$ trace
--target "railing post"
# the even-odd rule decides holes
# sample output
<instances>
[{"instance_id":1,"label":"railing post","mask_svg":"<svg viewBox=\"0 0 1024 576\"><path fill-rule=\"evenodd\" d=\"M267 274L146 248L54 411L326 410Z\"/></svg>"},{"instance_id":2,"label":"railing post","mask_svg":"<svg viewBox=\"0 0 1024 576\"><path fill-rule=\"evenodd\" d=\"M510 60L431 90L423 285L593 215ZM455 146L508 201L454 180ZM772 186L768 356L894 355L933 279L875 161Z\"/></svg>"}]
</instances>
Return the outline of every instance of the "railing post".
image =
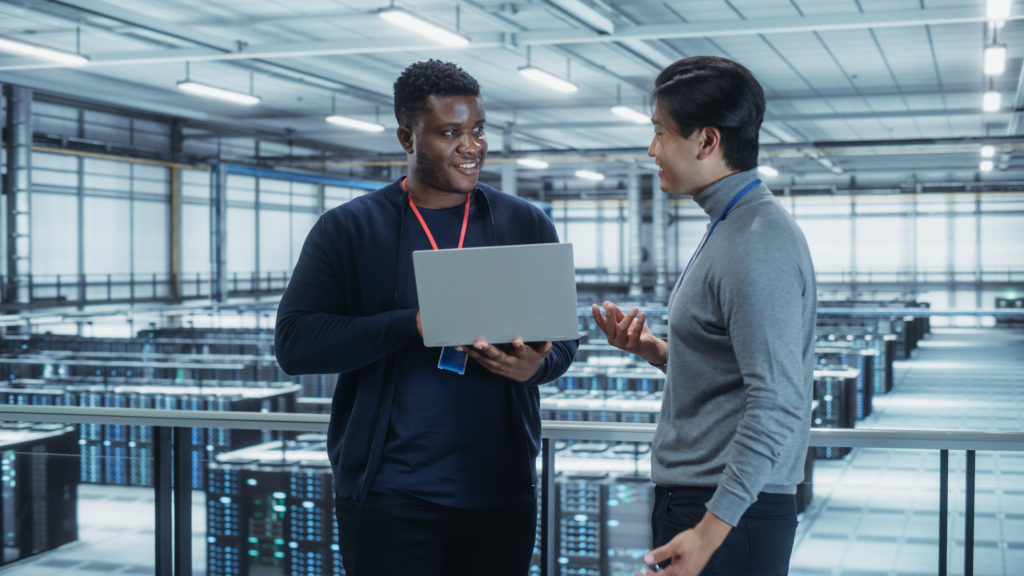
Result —
<instances>
[{"instance_id":1,"label":"railing post","mask_svg":"<svg viewBox=\"0 0 1024 576\"><path fill-rule=\"evenodd\" d=\"M171 441L172 429L165 427L153 427L154 455L153 468L155 511L155 559L154 576L171 576L173 563L172 548L172 495L171 476L172 468L171 464L172 456Z\"/></svg>"},{"instance_id":2,"label":"railing post","mask_svg":"<svg viewBox=\"0 0 1024 576\"><path fill-rule=\"evenodd\" d=\"M541 478L541 529L542 533L541 546L541 576L556 576L556 559L555 538L556 534L555 521L557 516L555 492L554 449L550 439L544 438L542 442L542 460L543 464Z\"/></svg>"},{"instance_id":3,"label":"railing post","mask_svg":"<svg viewBox=\"0 0 1024 576\"><path fill-rule=\"evenodd\" d=\"M939 494L940 498L939 509L939 541L938 576L947 576L947 560L948 552L947 548L948 530L948 495L949 473L949 451L944 449L940 451L940 479Z\"/></svg>"},{"instance_id":4,"label":"railing post","mask_svg":"<svg viewBox=\"0 0 1024 576\"><path fill-rule=\"evenodd\" d=\"M175 576L192 576L192 559L191 555L192 537L192 487L191 428L174 428L174 437L174 560Z\"/></svg>"},{"instance_id":5,"label":"railing post","mask_svg":"<svg viewBox=\"0 0 1024 576\"><path fill-rule=\"evenodd\" d=\"M965 516L964 567L964 576L973 576L974 541L975 517L975 477L976 451L967 449L966 456Z\"/></svg>"}]
</instances>

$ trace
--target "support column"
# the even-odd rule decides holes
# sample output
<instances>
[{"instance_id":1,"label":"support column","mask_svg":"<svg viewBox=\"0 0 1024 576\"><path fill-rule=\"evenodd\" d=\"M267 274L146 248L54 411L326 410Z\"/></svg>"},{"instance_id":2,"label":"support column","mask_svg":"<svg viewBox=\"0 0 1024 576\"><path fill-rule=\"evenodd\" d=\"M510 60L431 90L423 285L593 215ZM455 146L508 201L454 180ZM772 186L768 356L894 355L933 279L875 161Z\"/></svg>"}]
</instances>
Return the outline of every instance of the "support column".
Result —
<instances>
[{"instance_id":1,"label":"support column","mask_svg":"<svg viewBox=\"0 0 1024 576\"><path fill-rule=\"evenodd\" d=\"M652 204L652 221L653 259L655 270L655 280L654 295L657 302L667 304L669 294L668 286L667 263L668 259L667 250L667 227L668 195L660 189L659 178L655 175L651 178Z\"/></svg>"},{"instance_id":2,"label":"support column","mask_svg":"<svg viewBox=\"0 0 1024 576\"><path fill-rule=\"evenodd\" d=\"M503 192L514 196L518 196L517 183L517 165L511 156L512 146L514 135L514 129L511 124L504 130L503 147L503 151L505 154L504 162L501 167L501 188Z\"/></svg>"},{"instance_id":3,"label":"support column","mask_svg":"<svg viewBox=\"0 0 1024 576\"><path fill-rule=\"evenodd\" d=\"M30 190L30 179L32 144L32 120L31 115L32 89L7 85L4 90L7 103L6 142L6 157L7 175L3 182L3 192L6 196L6 234L4 246L6 252L8 284L5 296L6 303L28 303L30 299L29 284L31 279Z\"/></svg>"},{"instance_id":4,"label":"support column","mask_svg":"<svg viewBox=\"0 0 1024 576\"><path fill-rule=\"evenodd\" d=\"M224 302L227 298L226 228L227 196L226 186L227 168L225 164L217 163L211 171L211 188L210 223L211 283L210 290L211 300L218 302Z\"/></svg>"},{"instance_id":5,"label":"support column","mask_svg":"<svg viewBox=\"0 0 1024 576\"><path fill-rule=\"evenodd\" d=\"M169 259L169 297L172 302L181 302L181 296L181 201L181 167L175 166L170 169L170 239L169 246L170 250Z\"/></svg>"},{"instance_id":6,"label":"support column","mask_svg":"<svg viewBox=\"0 0 1024 576\"><path fill-rule=\"evenodd\" d=\"M627 178L627 223L629 243L629 297L638 298L642 296L643 290L640 271L642 258L642 248L640 244L640 228L642 217L642 204L640 198L638 168L636 162L631 162L628 167Z\"/></svg>"}]
</instances>

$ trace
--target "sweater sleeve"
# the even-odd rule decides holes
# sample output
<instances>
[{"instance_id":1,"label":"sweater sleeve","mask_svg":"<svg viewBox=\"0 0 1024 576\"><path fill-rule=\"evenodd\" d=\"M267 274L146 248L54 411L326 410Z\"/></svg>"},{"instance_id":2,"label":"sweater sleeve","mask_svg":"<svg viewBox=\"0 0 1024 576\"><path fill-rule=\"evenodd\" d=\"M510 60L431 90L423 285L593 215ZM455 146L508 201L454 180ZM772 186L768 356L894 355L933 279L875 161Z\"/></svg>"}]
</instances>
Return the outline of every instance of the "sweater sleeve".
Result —
<instances>
[{"instance_id":1,"label":"sweater sleeve","mask_svg":"<svg viewBox=\"0 0 1024 576\"><path fill-rule=\"evenodd\" d=\"M275 333L275 353L282 368L287 374L339 373L352 371L370 364L414 342L419 336L416 324L416 309L393 310L369 315L357 315L344 312L355 308L354 303L345 301L354 297L343 288L354 283L346 275L345 265L356 266L343 260L344 249L337 246L338 240L329 236L325 222L322 217L307 236L292 276L279 304Z\"/></svg>"},{"instance_id":2,"label":"sweater sleeve","mask_svg":"<svg viewBox=\"0 0 1024 576\"><path fill-rule=\"evenodd\" d=\"M783 451L794 441L804 423L803 414L810 406L803 373L803 300L815 294L804 294L806 283L799 259L777 236L773 242L755 241L745 243L724 270L721 280L720 303L743 381L744 397L742 415L736 432L727 449L727 463L716 491L706 508L733 527L764 487L773 468L780 461Z\"/></svg>"}]
</instances>

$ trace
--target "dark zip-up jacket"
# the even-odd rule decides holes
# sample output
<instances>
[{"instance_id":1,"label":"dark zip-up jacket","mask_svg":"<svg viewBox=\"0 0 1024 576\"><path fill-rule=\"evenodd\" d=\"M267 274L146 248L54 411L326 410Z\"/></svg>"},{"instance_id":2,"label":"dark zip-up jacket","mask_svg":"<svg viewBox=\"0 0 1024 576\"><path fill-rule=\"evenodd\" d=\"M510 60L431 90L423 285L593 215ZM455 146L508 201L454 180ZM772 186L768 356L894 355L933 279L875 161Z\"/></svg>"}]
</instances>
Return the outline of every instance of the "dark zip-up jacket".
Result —
<instances>
[{"instance_id":1,"label":"dark zip-up jacket","mask_svg":"<svg viewBox=\"0 0 1024 576\"><path fill-rule=\"evenodd\" d=\"M334 490L343 498L364 500L379 466L386 437L396 384L398 352L405 347L422 342L416 327L416 309L398 309L399 255L408 249L403 234L405 218L414 218L400 180L325 212L310 231L278 310L275 338L276 358L287 374L339 373L333 399L327 444L334 475ZM484 209L492 245L503 245L558 242L553 222L535 205L480 183L472 200ZM557 341L532 380L512 387L521 426L513 432L520 445L524 480L536 485L536 460L540 444L539 385L561 376L574 360L579 341Z\"/></svg>"}]
</instances>

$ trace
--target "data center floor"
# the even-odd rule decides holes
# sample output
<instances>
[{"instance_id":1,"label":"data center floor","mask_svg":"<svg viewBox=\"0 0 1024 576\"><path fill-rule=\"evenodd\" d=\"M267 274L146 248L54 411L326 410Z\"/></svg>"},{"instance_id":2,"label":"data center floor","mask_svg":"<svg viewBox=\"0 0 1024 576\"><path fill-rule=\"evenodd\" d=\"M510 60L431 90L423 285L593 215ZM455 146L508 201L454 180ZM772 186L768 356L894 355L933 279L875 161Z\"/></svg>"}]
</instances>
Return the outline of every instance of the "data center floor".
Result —
<instances>
[{"instance_id":1,"label":"data center floor","mask_svg":"<svg viewBox=\"0 0 1024 576\"><path fill-rule=\"evenodd\" d=\"M791 566L791 576L885 576L936 575L938 571L939 452L935 450L861 449L856 449L843 460L815 461L814 498L802 517ZM873 414L856 426L860 428L938 429L1021 432L1024 428L1024 330L996 329L937 329L920 343L911 360L895 363L895 389L888 395L875 397ZM1024 453L982 453L977 454L974 575L985 576L1024 574ZM964 515L965 453L950 452L950 514L948 528L952 539L948 564L949 575L964 574Z\"/></svg>"},{"instance_id":2,"label":"data center floor","mask_svg":"<svg viewBox=\"0 0 1024 576\"><path fill-rule=\"evenodd\" d=\"M815 462L814 499L801 518L790 576L901 576L936 575L938 568L939 455L933 450L856 449L844 459ZM895 364L896 384L892 393L875 398L873 413L857 427L1024 431L1024 330L996 329L935 329L909 360ZM146 488L81 485L79 489L79 541L0 569L4 576L49 576L58 573L88 576L153 575L154 529L153 491ZM974 574L981 576L1012 576L1024 574L1024 453L980 453L977 458L976 529ZM948 574L963 574L964 454L953 452L950 457L950 533L952 540ZM203 576L205 561L205 497L198 490L193 497L193 574Z\"/></svg>"}]
</instances>

